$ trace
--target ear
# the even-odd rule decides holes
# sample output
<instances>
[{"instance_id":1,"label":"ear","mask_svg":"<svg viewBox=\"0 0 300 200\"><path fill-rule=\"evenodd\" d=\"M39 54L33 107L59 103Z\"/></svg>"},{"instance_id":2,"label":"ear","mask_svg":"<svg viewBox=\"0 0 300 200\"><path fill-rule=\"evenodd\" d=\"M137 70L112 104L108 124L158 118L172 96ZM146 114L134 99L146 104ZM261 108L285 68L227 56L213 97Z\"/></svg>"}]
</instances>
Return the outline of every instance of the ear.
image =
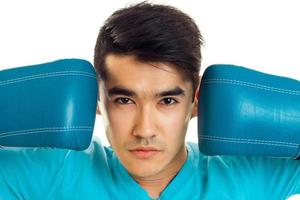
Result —
<instances>
[{"instance_id":1,"label":"ear","mask_svg":"<svg viewBox=\"0 0 300 200\"><path fill-rule=\"evenodd\" d=\"M198 104L200 91L199 90L200 86L201 76L199 76L199 83L197 88L195 92L194 98L194 102L192 114L192 118L195 117L199 116L198 115Z\"/></svg>"},{"instance_id":2,"label":"ear","mask_svg":"<svg viewBox=\"0 0 300 200\"><path fill-rule=\"evenodd\" d=\"M96 113L97 115L101 115L100 109L98 104L99 100L98 99L96 109Z\"/></svg>"},{"instance_id":3,"label":"ear","mask_svg":"<svg viewBox=\"0 0 300 200\"><path fill-rule=\"evenodd\" d=\"M98 82L98 95L97 100L96 113L97 115L101 115L100 102L100 89L101 85L99 80Z\"/></svg>"}]
</instances>

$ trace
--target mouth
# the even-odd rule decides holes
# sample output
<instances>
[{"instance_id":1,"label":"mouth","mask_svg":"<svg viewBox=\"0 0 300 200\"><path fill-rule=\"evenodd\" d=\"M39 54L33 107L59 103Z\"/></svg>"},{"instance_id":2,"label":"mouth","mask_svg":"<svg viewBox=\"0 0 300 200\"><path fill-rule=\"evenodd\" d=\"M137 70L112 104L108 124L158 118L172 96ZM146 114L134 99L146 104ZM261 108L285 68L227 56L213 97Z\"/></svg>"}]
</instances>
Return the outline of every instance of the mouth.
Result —
<instances>
[{"instance_id":1,"label":"mouth","mask_svg":"<svg viewBox=\"0 0 300 200\"><path fill-rule=\"evenodd\" d=\"M133 154L136 158L141 159L148 159L153 157L159 153L160 151L161 153L161 151L155 148L151 147L139 147L135 148L131 150L128 151Z\"/></svg>"}]
</instances>

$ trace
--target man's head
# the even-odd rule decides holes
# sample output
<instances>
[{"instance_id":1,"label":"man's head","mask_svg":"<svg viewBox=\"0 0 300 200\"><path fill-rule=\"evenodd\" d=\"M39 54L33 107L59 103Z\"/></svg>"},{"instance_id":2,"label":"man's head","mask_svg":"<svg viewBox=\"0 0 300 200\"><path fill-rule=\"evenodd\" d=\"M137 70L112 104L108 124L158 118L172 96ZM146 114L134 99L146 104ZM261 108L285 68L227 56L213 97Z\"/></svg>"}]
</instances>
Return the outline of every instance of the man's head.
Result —
<instances>
[{"instance_id":1,"label":"man's head","mask_svg":"<svg viewBox=\"0 0 300 200\"><path fill-rule=\"evenodd\" d=\"M103 117L107 136L110 143L116 154L122 163L133 176L139 178L157 178L169 173L176 173L182 165L186 158L186 153L184 140L189 120L197 113L197 101L195 93L198 84L201 56L200 49L202 42L200 32L192 19L185 14L172 7L142 3L116 12L106 21L99 34L95 50L95 59L94 64L99 77L100 111Z\"/></svg>"},{"instance_id":2,"label":"man's head","mask_svg":"<svg viewBox=\"0 0 300 200\"><path fill-rule=\"evenodd\" d=\"M141 3L131 7L119 10L112 14L106 21L104 25L101 29L96 44L94 58L94 65L101 80L106 80L107 76L105 64L105 57L110 53L125 55L133 55L141 61L148 62L158 61L157 62L171 63L180 70L187 80L192 81L194 91L196 90L199 80L199 74L201 62L201 46L203 42L200 32L195 23L190 17L173 7L161 5L153 5L145 3Z\"/></svg>"}]
</instances>

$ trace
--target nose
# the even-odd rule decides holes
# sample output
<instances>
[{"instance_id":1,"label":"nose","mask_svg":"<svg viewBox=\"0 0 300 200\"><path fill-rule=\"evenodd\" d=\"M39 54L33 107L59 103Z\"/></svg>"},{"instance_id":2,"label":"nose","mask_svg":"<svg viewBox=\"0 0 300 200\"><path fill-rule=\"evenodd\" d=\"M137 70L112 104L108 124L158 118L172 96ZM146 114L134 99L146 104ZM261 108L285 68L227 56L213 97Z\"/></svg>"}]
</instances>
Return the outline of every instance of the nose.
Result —
<instances>
[{"instance_id":1,"label":"nose","mask_svg":"<svg viewBox=\"0 0 300 200\"><path fill-rule=\"evenodd\" d=\"M139 109L138 113L136 116L136 121L133 133L134 136L141 138L154 138L157 133L157 131L155 121L155 112L153 108L150 107L152 106L146 106L140 109Z\"/></svg>"}]
</instances>

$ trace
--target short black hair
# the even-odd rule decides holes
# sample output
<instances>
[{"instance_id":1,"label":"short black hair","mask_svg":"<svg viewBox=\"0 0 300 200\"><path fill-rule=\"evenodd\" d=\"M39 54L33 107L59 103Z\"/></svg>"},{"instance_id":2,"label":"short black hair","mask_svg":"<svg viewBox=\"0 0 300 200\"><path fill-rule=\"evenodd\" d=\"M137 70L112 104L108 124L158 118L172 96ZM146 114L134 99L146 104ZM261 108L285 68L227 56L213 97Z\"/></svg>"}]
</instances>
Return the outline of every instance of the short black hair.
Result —
<instances>
[{"instance_id":1,"label":"short black hair","mask_svg":"<svg viewBox=\"0 0 300 200\"><path fill-rule=\"evenodd\" d=\"M153 4L144 2L125 8L119 10L113 13L105 22L99 33L95 47L94 60L94 65L100 80L106 80L107 78L105 63L105 59L108 54L134 55L138 60L146 62L163 62L172 64L182 71L185 78L192 82L194 93L199 83L198 79L201 62L201 48L203 41L201 34L194 20L186 14L172 6Z\"/></svg>"}]
</instances>

